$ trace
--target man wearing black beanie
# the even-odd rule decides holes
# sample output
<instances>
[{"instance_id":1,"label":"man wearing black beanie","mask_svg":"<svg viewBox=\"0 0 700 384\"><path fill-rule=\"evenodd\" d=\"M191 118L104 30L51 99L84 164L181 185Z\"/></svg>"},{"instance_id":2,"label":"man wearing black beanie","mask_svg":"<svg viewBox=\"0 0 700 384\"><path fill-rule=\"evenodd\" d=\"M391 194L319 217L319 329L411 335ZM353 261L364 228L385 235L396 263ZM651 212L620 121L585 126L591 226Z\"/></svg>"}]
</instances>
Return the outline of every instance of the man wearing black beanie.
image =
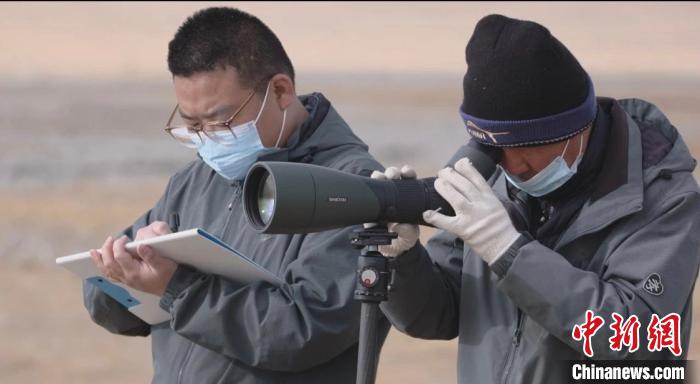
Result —
<instances>
[{"instance_id":1,"label":"man wearing black beanie","mask_svg":"<svg viewBox=\"0 0 700 384\"><path fill-rule=\"evenodd\" d=\"M578 373L570 361L590 359L685 359L690 337L692 294L700 263L700 189L691 174L696 164L677 130L653 104L637 99L618 100L596 96L591 78L564 45L538 24L493 14L479 21L465 51L468 69L463 81L464 99L459 110L471 139L504 151L498 170L487 182L466 159L456 154L448 167L440 171L434 187L454 207L455 217L426 210L424 220L441 229L424 247L418 242L418 227L406 224L391 225L400 237L383 251L396 257L395 290L381 308L397 329L416 337L431 339L459 338L458 374L460 383L562 383L582 378L581 368ZM391 168L372 177L415 177L411 170ZM654 335L664 333L664 342L655 345Z\"/></svg>"}]
</instances>

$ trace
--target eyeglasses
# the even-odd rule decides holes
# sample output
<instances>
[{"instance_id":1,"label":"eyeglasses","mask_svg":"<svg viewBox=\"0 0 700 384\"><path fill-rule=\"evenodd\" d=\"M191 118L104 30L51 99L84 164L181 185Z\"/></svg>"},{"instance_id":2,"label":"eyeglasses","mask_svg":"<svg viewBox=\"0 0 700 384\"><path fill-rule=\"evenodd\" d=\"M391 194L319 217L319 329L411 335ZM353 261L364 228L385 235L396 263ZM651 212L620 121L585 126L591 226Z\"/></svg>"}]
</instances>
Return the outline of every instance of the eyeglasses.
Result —
<instances>
[{"instance_id":1,"label":"eyeglasses","mask_svg":"<svg viewBox=\"0 0 700 384\"><path fill-rule=\"evenodd\" d=\"M174 119L179 108L179 104L176 105L169 118L166 124L165 131L178 142L188 148L198 148L204 141L203 135L217 143L227 145L231 145L235 141L236 136L231 127L233 121L250 101L255 93L254 88L238 109L226 121L214 121L205 123L203 126L189 126L184 124L172 125Z\"/></svg>"}]
</instances>

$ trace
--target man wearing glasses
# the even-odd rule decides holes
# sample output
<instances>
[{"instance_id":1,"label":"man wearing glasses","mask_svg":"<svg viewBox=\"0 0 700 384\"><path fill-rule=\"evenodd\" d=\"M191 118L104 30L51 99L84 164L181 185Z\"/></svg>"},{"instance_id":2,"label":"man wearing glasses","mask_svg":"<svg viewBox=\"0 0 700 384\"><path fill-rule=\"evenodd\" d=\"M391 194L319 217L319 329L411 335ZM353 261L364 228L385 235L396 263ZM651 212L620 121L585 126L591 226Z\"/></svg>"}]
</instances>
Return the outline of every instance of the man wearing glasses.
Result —
<instances>
[{"instance_id":1,"label":"man wearing glasses","mask_svg":"<svg viewBox=\"0 0 700 384\"><path fill-rule=\"evenodd\" d=\"M154 207L123 232L123 236L106 240L99 252L91 251L94 261L107 278L162 297L160 305L171 314L171 321L149 326L89 283L84 285L85 304L94 321L115 334L152 336L154 383L302 383L355 382L360 307L353 300L357 254L348 244L351 228L306 235L260 235L247 226L241 199L242 180L250 166L257 160L304 162L357 173L383 169L321 93L296 97L293 67L278 39L259 19L233 8L211 8L195 13L182 25L169 45L168 64L173 77L178 102L165 127L168 134L186 147L197 150L199 158L172 176L163 196ZM127 253L125 243L168 233L172 230L200 228L212 233L280 277L285 283L279 288L263 282L241 285L216 275L205 274L162 257L146 246L138 249L138 256ZM382 338L386 336L389 324L384 321Z\"/></svg>"}]
</instances>

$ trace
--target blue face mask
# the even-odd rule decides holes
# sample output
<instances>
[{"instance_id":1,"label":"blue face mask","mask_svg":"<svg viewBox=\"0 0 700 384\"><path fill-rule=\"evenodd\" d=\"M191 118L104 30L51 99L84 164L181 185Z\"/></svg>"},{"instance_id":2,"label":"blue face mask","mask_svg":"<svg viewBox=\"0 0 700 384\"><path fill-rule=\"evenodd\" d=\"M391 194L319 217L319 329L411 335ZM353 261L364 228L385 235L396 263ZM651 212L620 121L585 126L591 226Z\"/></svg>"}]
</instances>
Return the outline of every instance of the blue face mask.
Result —
<instances>
[{"instance_id":1,"label":"blue face mask","mask_svg":"<svg viewBox=\"0 0 700 384\"><path fill-rule=\"evenodd\" d=\"M509 182L519 189L534 197L540 197L552 192L566 183L576 172L579 164L582 158L582 143L583 135L581 135L579 153L570 168L563 157L569 144L569 140L565 146L563 152L546 167L529 179L524 181L516 176L510 175L504 171L505 176Z\"/></svg>"},{"instance_id":2,"label":"blue face mask","mask_svg":"<svg viewBox=\"0 0 700 384\"><path fill-rule=\"evenodd\" d=\"M234 134L228 131L222 131L220 135L228 135L232 137L221 140L224 144L212 141L206 137L198 147L198 151L204 162L227 180L243 180L249 169L257 160L261 156L277 149L285 127L286 119L286 110L284 111L282 125L275 147L269 148L264 147L259 136L256 124L262 113L266 104L269 88L268 84L261 108L254 120L231 128Z\"/></svg>"}]
</instances>

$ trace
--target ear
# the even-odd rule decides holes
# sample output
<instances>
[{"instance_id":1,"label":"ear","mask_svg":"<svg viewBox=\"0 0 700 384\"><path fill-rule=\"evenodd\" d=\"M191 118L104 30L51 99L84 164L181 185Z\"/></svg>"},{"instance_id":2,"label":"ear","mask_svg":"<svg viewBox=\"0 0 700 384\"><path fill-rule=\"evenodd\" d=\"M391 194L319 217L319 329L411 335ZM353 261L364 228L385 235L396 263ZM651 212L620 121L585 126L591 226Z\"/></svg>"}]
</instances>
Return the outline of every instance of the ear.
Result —
<instances>
[{"instance_id":1,"label":"ear","mask_svg":"<svg viewBox=\"0 0 700 384\"><path fill-rule=\"evenodd\" d=\"M288 75L280 73L273 76L270 81L271 85L271 94L281 111L287 109L297 98L293 80Z\"/></svg>"}]
</instances>

